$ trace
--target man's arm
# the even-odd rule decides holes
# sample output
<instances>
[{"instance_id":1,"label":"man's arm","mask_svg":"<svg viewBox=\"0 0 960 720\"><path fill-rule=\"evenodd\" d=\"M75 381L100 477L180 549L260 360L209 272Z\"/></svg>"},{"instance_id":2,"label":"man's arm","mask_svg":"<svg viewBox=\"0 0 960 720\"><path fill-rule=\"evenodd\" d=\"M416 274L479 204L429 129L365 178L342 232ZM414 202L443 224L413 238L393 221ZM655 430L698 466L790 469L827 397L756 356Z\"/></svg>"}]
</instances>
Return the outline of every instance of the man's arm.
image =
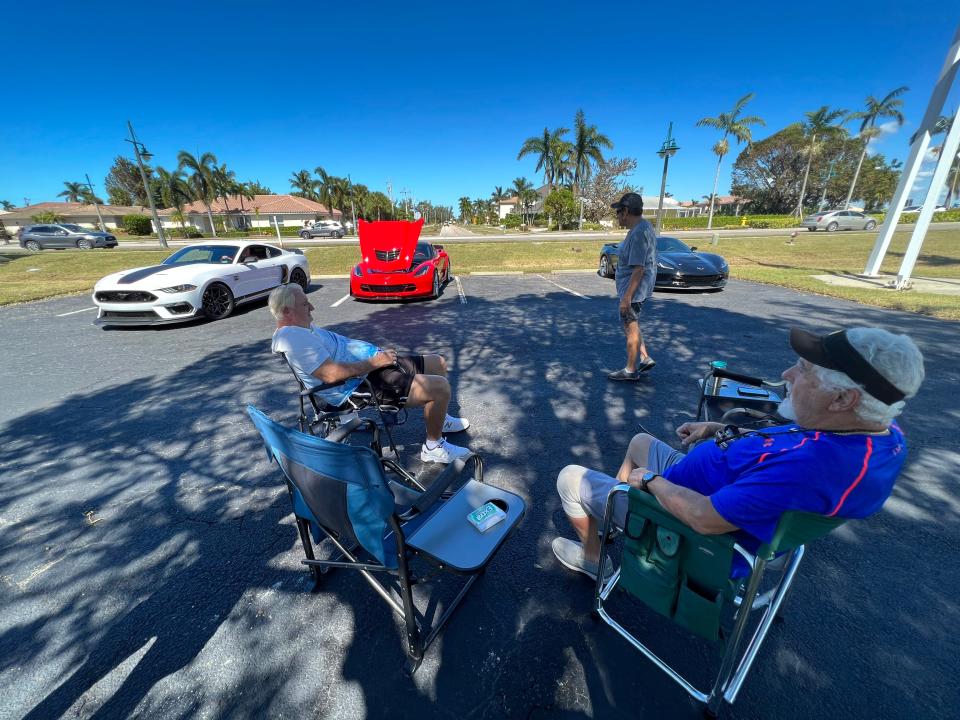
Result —
<instances>
[{"instance_id":1,"label":"man's arm","mask_svg":"<svg viewBox=\"0 0 960 720\"><path fill-rule=\"evenodd\" d=\"M669 512L698 533L707 535L728 533L740 529L724 519L716 510L708 497L690 489L677 485L659 475L647 484L648 491L655 496L662 506ZM630 485L637 488L641 487L640 480L646 468L638 468L631 472L628 481Z\"/></svg>"},{"instance_id":2,"label":"man's arm","mask_svg":"<svg viewBox=\"0 0 960 720\"><path fill-rule=\"evenodd\" d=\"M326 384L338 383L347 379L364 375L377 369L395 364L397 359L397 352L393 349L387 349L378 352L368 359L346 363L338 363L329 358L314 371L312 375Z\"/></svg>"},{"instance_id":3,"label":"man's arm","mask_svg":"<svg viewBox=\"0 0 960 720\"><path fill-rule=\"evenodd\" d=\"M645 267L641 265L634 267L628 285L624 294L620 301L620 306L621 310L626 310L631 303L640 284L645 271Z\"/></svg>"}]
</instances>

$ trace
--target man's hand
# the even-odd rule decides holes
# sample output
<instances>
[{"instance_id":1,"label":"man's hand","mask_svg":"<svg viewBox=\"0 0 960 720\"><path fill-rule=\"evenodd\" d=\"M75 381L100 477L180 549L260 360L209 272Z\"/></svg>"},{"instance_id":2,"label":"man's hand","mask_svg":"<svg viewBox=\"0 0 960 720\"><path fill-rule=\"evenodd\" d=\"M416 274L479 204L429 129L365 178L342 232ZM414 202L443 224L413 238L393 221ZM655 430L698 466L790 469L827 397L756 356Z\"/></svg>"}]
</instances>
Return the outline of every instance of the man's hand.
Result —
<instances>
[{"instance_id":1,"label":"man's hand","mask_svg":"<svg viewBox=\"0 0 960 720\"><path fill-rule=\"evenodd\" d=\"M627 483L632 487L639 489L642 489L642 485L641 481L644 473L648 472L648 469L644 467L638 467L631 471L627 479Z\"/></svg>"},{"instance_id":2,"label":"man's hand","mask_svg":"<svg viewBox=\"0 0 960 720\"><path fill-rule=\"evenodd\" d=\"M684 447L714 435L718 431L723 430L723 424L715 422L687 422L677 428L676 433Z\"/></svg>"},{"instance_id":3,"label":"man's hand","mask_svg":"<svg viewBox=\"0 0 960 720\"><path fill-rule=\"evenodd\" d=\"M397 361L397 350L390 348L381 350L369 360L374 369L377 369L394 365Z\"/></svg>"}]
</instances>

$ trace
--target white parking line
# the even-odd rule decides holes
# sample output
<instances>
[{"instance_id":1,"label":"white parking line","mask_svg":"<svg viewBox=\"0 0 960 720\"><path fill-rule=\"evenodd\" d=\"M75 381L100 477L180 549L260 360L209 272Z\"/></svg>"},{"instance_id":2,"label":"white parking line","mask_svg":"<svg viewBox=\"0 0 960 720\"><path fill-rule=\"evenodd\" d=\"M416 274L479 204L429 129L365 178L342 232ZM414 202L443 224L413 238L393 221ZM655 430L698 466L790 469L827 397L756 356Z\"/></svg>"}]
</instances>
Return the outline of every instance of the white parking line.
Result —
<instances>
[{"instance_id":1,"label":"white parking line","mask_svg":"<svg viewBox=\"0 0 960 720\"><path fill-rule=\"evenodd\" d=\"M573 290L563 286L547 278L541 274L537 276L543 279L561 289L576 296L586 300L590 299L589 297L581 294Z\"/></svg>"},{"instance_id":2,"label":"white parking line","mask_svg":"<svg viewBox=\"0 0 960 720\"><path fill-rule=\"evenodd\" d=\"M98 309L94 306L95 307L85 308L84 309L56 315L56 317L62 317L87 311L92 310Z\"/></svg>"},{"instance_id":3,"label":"white parking line","mask_svg":"<svg viewBox=\"0 0 960 720\"><path fill-rule=\"evenodd\" d=\"M333 307L337 307L345 301L350 298L350 294L348 293L330 306Z\"/></svg>"},{"instance_id":4,"label":"white parking line","mask_svg":"<svg viewBox=\"0 0 960 720\"><path fill-rule=\"evenodd\" d=\"M459 276L453 276L456 283L458 291L461 304L466 304L467 302L462 286Z\"/></svg>"}]
</instances>

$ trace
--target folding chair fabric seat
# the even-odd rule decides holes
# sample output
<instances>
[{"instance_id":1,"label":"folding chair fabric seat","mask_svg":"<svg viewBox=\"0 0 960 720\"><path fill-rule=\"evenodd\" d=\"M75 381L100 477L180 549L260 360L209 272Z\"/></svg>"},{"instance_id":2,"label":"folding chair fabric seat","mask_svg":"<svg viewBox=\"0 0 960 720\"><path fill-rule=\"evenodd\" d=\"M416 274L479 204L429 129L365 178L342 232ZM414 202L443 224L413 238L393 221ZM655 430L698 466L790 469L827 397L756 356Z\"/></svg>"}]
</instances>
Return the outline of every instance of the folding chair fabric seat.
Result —
<instances>
[{"instance_id":1,"label":"folding chair fabric seat","mask_svg":"<svg viewBox=\"0 0 960 720\"><path fill-rule=\"evenodd\" d=\"M267 455L281 466L290 489L307 563L318 582L321 568L338 567L355 568L405 620L412 672L419 665L425 650L465 596L466 592L521 520L526 508L520 496L482 483L482 461L473 453L468 460L474 462L474 475L451 495L444 494L466 467L462 459L447 466L428 488L422 490L387 479L384 467L403 472L398 476L412 483L416 480L390 459L382 457L371 448L330 441L277 424L254 407L248 406L248 413L266 443ZM415 581L409 561L419 555L442 570L469 576L458 595L429 630L422 629L413 606L411 587ZM508 512L505 519L481 534L468 521L467 514L487 501L494 501ZM341 553L333 560L315 560L310 535L318 540L325 535ZM380 570L398 577L400 600L371 574ZM357 546L373 559L369 562L353 554Z\"/></svg>"},{"instance_id":2,"label":"folding chair fabric seat","mask_svg":"<svg viewBox=\"0 0 960 720\"><path fill-rule=\"evenodd\" d=\"M620 483L609 493L604 523L604 537L610 533L614 500L619 493L627 493L628 501L621 566L608 581L597 580L594 609L600 617L698 700L707 704L710 714L718 712L722 702L733 702L793 581L806 543L825 535L844 523L846 519L801 512L784 512L772 539L752 554L740 546L732 535L700 535L664 509L653 495ZM717 644L723 652L718 675L710 692L699 691L611 617L603 604L614 589L621 589L687 631ZM761 598L760 587L769 562L784 552L784 563L777 562L780 578L770 592ZM739 653L753 609L765 608L756 630L743 652ZM735 556L745 557L752 569L747 578L730 578ZM605 543L601 551L601 567L608 549Z\"/></svg>"}]
</instances>

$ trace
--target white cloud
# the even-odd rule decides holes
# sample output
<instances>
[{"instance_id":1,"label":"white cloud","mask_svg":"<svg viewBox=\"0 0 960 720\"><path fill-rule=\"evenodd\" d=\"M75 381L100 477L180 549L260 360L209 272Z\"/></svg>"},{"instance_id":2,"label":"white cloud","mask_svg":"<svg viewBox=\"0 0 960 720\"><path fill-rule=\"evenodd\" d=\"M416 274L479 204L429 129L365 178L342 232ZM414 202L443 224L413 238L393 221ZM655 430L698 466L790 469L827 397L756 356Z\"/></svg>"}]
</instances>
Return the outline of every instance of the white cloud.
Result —
<instances>
[{"instance_id":1,"label":"white cloud","mask_svg":"<svg viewBox=\"0 0 960 720\"><path fill-rule=\"evenodd\" d=\"M900 130L900 126L896 120L890 120L876 126L880 133L868 142L867 151L869 155L875 154L877 152L876 144L883 140L886 136L895 134Z\"/></svg>"}]
</instances>

